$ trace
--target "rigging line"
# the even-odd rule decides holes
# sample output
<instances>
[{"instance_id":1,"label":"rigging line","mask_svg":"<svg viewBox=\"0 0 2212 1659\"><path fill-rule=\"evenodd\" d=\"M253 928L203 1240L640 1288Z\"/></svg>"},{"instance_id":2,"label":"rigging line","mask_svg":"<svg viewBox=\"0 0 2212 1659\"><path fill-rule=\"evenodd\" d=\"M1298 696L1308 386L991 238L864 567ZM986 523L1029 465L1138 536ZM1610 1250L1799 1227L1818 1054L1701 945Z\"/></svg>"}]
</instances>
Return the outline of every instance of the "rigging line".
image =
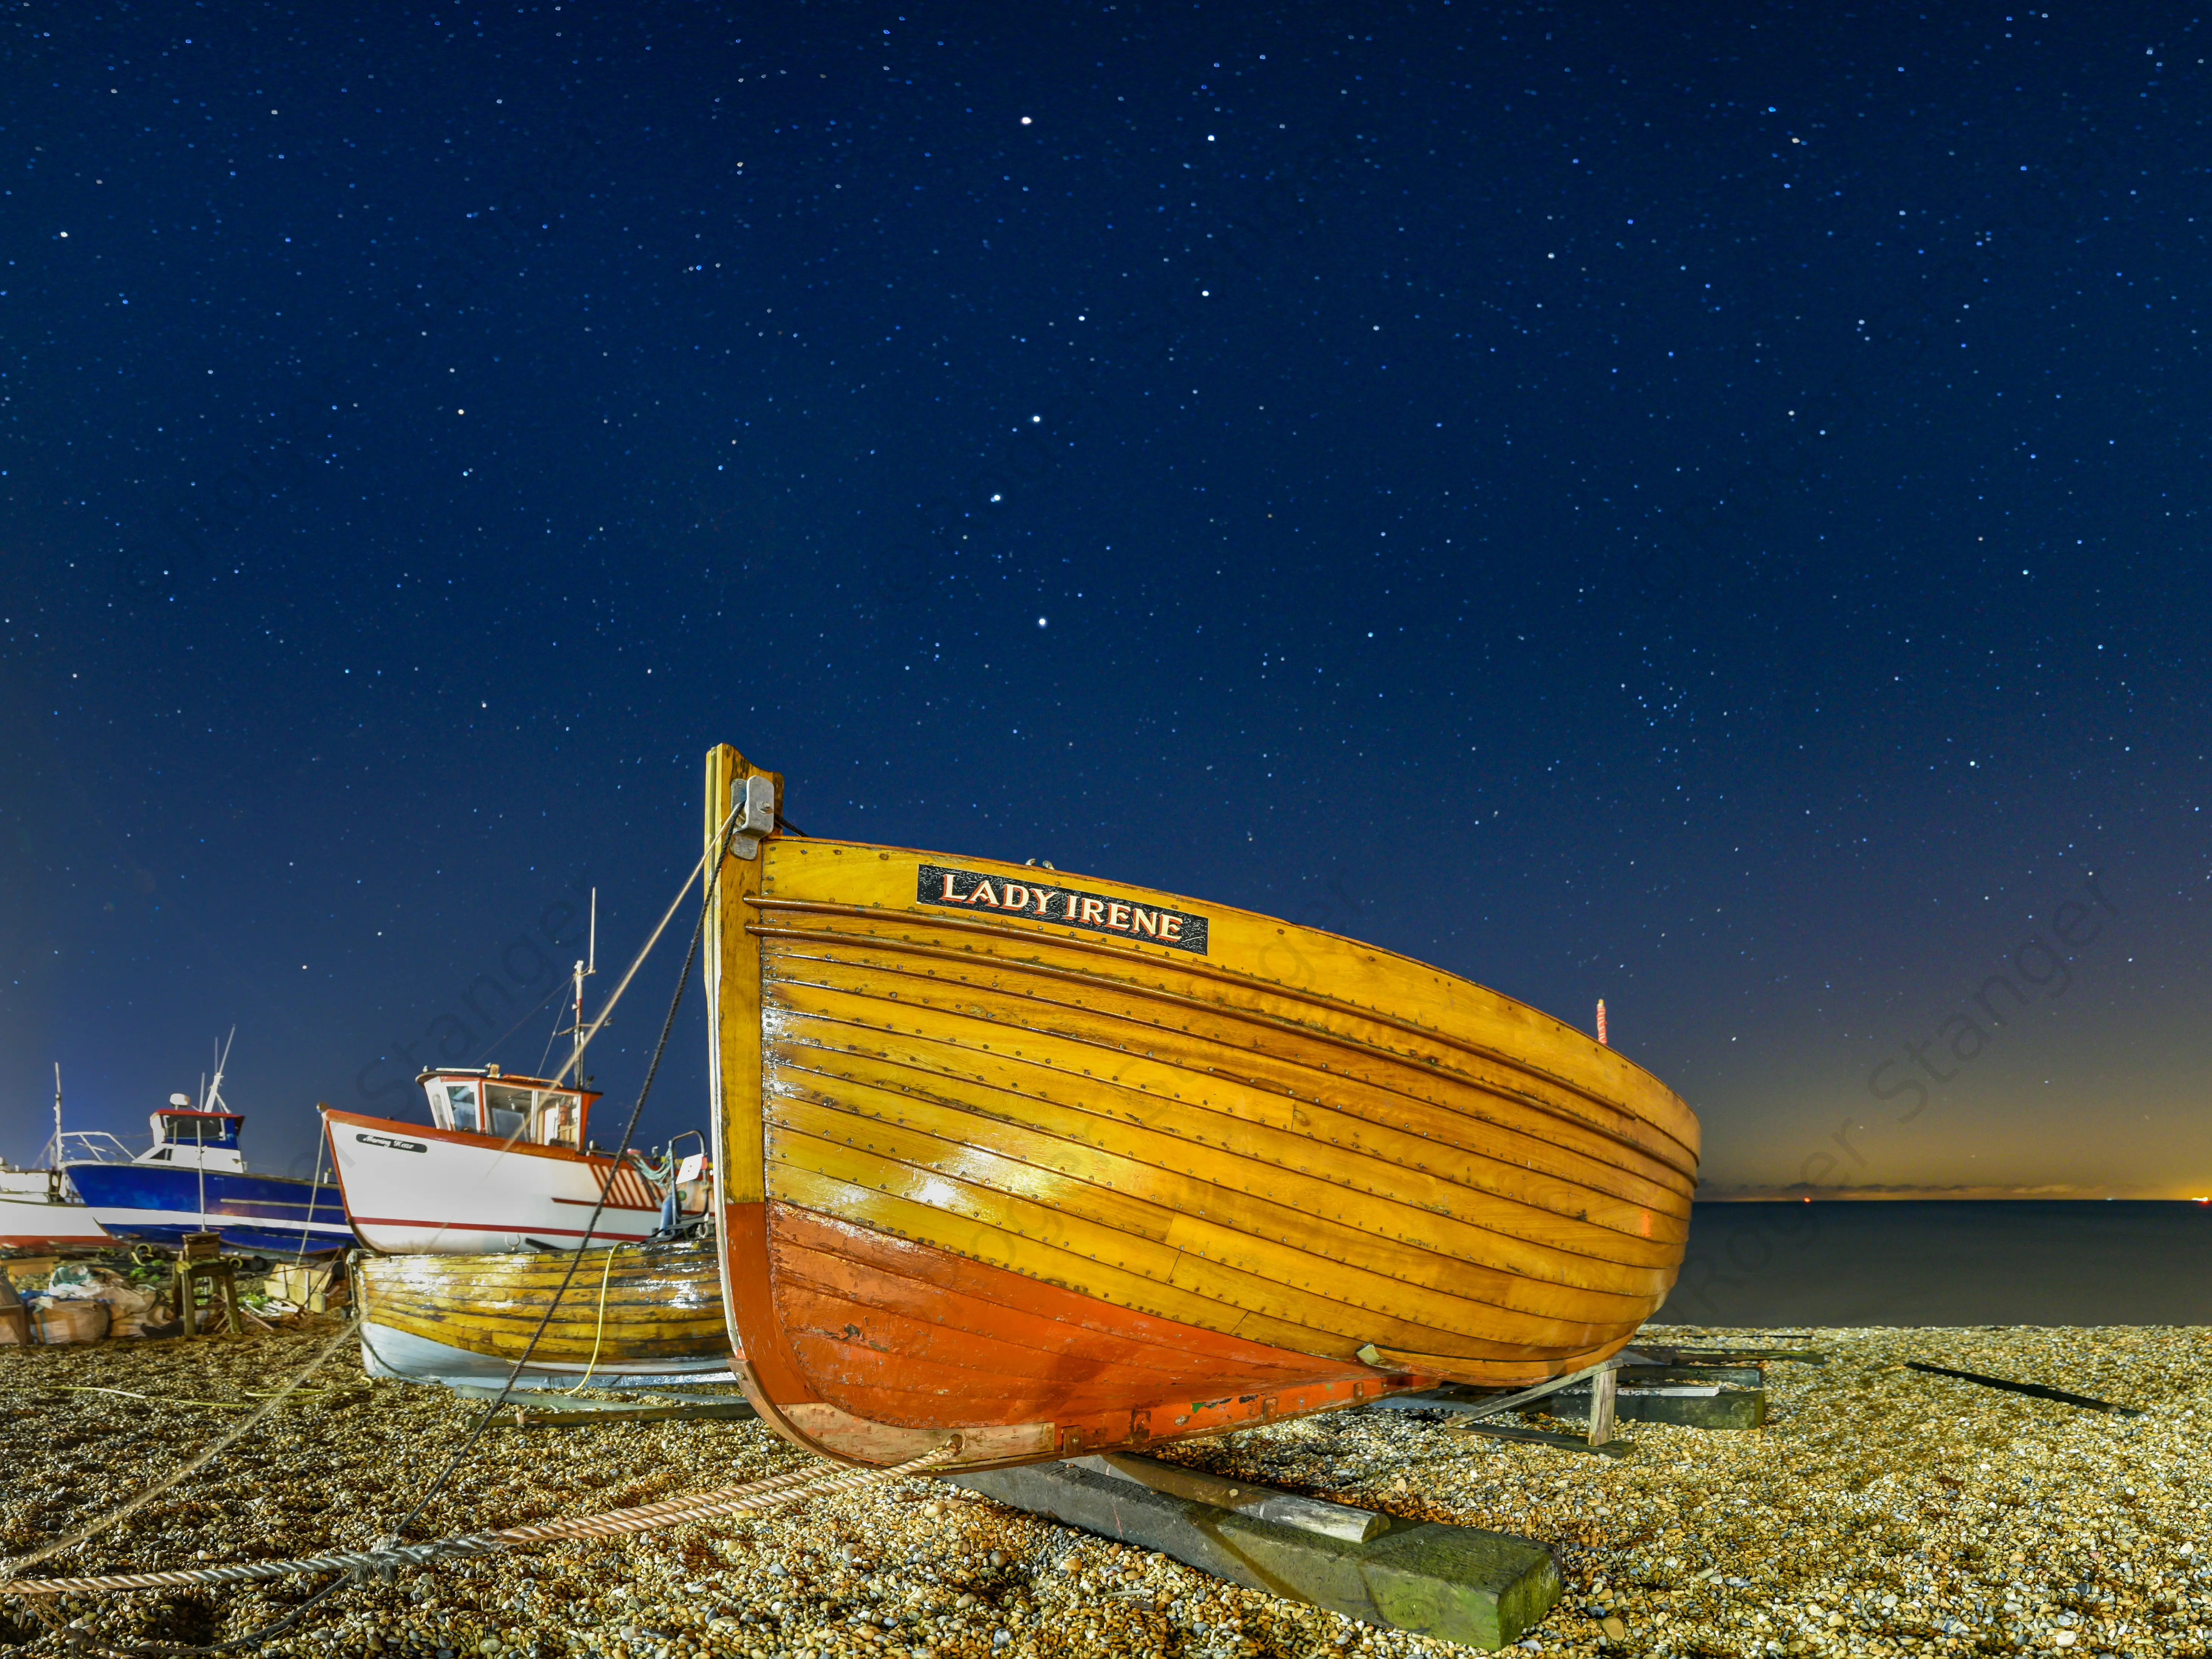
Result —
<instances>
[{"instance_id":1,"label":"rigging line","mask_svg":"<svg viewBox=\"0 0 2212 1659\"><path fill-rule=\"evenodd\" d=\"M396 1568L426 1566L447 1557L475 1557L561 1542L611 1539L835 1496L917 1474L959 1456L962 1439L957 1435L916 1456L891 1465L823 1468L823 1458L753 1481L619 1510L453 1536L412 1546L386 1539L369 1549L313 1557L133 1573L0 1582L0 1594L26 1598L33 1610L55 1607L64 1596L258 1582L313 1572L340 1572L339 1584L372 1575L386 1580ZM214 1651L163 1644L142 1646L134 1651L182 1653ZM96 1652L113 1652L81 1638Z\"/></svg>"},{"instance_id":2,"label":"rigging line","mask_svg":"<svg viewBox=\"0 0 2212 1659\"><path fill-rule=\"evenodd\" d=\"M303 1223L300 1248L295 1255L295 1268L302 1269L319 1196L325 1155L329 1150L328 1124L325 1121L322 1125L323 1132L319 1137L318 1158L311 1184L310 1200L307 1216Z\"/></svg>"},{"instance_id":3,"label":"rigging line","mask_svg":"<svg viewBox=\"0 0 2212 1659\"><path fill-rule=\"evenodd\" d=\"M589 1028L584 1030L575 1052L554 1077L556 1085L565 1081L569 1069L606 1021L682 904L693 880L708 867L709 852L702 852L702 857L660 921ZM714 843L726 854L729 840L741 808L733 807ZM700 925L703 927L704 908L702 904Z\"/></svg>"},{"instance_id":4,"label":"rigging line","mask_svg":"<svg viewBox=\"0 0 2212 1659\"><path fill-rule=\"evenodd\" d=\"M397 1539L416 1520L482 1436L508 1397L575 1277L615 1184L611 1173L583 1231L583 1242L570 1257L567 1270L525 1348L514 1362L498 1395L487 1403L484 1412L409 1511L391 1530ZM694 875L702 875L702 901L679 978L646 1075L614 1155L612 1170L618 1174L652 1086L696 957L714 894L714 883L740 811L733 807L710 850L703 854Z\"/></svg>"},{"instance_id":5,"label":"rigging line","mask_svg":"<svg viewBox=\"0 0 2212 1659\"><path fill-rule=\"evenodd\" d=\"M482 1054L477 1063L481 1064L539 1012L554 994L564 988L568 981L557 975L539 1000L500 1037L495 1040Z\"/></svg>"},{"instance_id":6,"label":"rigging line","mask_svg":"<svg viewBox=\"0 0 2212 1659\"><path fill-rule=\"evenodd\" d=\"M551 1044L560 1034L559 1012L556 1011L556 1019L554 1026L550 1031L545 1043L541 1051L541 1056L534 1075L544 1076L545 1064L549 1061ZM538 1010L533 1010L533 1013L542 1010L544 1004L542 1000ZM563 988L556 981L556 989Z\"/></svg>"}]
</instances>

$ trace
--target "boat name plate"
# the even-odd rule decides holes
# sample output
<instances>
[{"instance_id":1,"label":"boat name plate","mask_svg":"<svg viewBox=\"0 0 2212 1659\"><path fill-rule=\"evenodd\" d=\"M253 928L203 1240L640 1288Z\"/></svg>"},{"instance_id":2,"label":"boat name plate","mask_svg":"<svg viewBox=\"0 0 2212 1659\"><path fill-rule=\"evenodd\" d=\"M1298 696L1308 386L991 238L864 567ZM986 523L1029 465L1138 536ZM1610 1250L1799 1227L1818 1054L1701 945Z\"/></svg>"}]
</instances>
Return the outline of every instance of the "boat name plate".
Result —
<instances>
[{"instance_id":1,"label":"boat name plate","mask_svg":"<svg viewBox=\"0 0 2212 1659\"><path fill-rule=\"evenodd\" d=\"M916 902L971 909L988 908L1002 915L1026 915L1035 919L1151 942L1202 956L1207 953L1208 919L1202 915L1139 904L1128 899L1024 880L1020 881L924 863L918 866Z\"/></svg>"},{"instance_id":2,"label":"boat name plate","mask_svg":"<svg viewBox=\"0 0 2212 1659\"><path fill-rule=\"evenodd\" d=\"M356 1133L354 1139L360 1144L413 1153L427 1152L427 1145L419 1142L398 1139L386 1135Z\"/></svg>"}]
</instances>

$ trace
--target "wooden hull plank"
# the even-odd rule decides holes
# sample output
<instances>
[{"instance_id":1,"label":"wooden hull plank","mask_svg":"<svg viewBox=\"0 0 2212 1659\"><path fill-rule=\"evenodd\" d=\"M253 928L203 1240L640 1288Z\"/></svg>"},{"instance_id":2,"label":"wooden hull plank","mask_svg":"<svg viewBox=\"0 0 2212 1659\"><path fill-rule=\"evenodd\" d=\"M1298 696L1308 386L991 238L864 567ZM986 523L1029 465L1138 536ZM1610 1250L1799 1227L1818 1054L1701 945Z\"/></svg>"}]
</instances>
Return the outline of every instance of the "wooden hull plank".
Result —
<instances>
[{"instance_id":1,"label":"wooden hull plank","mask_svg":"<svg viewBox=\"0 0 2212 1659\"><path fill-rule=\"evenodd\" d=\"M1206 964L1144 947L1055 936L1054 930L994 927L918 913L896 879L854 882L879 896L878 903L823 903L797 896L812 884L851 879L856 866L830 872L818 860L884 849L793 843L783 848L785 879L756 905L771 928L792 911L834 917L842 927L793 928L792 933L817 938L844 933L854 944L961 963L979 984L993 973L1017 969L1027 987L1058 981L1132 993L1211 1018L1244 1014L1258 1036L1291 1044L1316 1044L1496 1082L1558 1120L1581 1123L1615 1141L1640 1147L1679 1170L1694 1171L1698 1153L1697 1122L1678 1098L1632 1064L1563 1024L1479 987L1365 946L1352 945L1345 981L1447 1008L1438 1025L1399 1019L1344 999L1322 996L1270 979L1262 963L1294 933L1302 946L1351 945L1313 931L1223 909L1224 931L1216 936L1229 946ZM1419 969L1416 976L1389 972L1391 963ZM1180 1018L1162 1018L1163 1027L1180 1026Z\"/></svg>"},{"instance_id":2,"label":"wooden hull plank","mask_svg":"<svg viewBox=\"0 0 2212 1659\"><path fill-rule=\"evenodd\" d=\"M955 1216L1014 1237L1030 1239L1159 1285L1181 1287L1237 1309L1324 1329L1354 1322L1410 1321L1424 1330L1474 1339L1510 1329L1516 1341L1577 1343L1593 1325L1621 1322L1631 1330L1658 1304L1659 1294L1635 1299L1576 1291L1572 1304L1546 1295L1555 1289L1469 1265L1465 1272L1477 1287L1463 1296L1431 1291L1382 1273L1284 1248L1267 1248L1248 1234L1204 1218L1147 1209L1137 1220L1164 1222L1161 1237L1149 1239L1124 1224L1129 1202L1062 1181L1027 1194L1005 1173L964 1160L961 1176L897 1158L912 1148L882 1134L852 1144L778 1128L770 1132L771 1165L776 1194L799 1202L802 1182L812 1176L843 1183L852 1220L876 1222L881 1198L907 1200L909 1236L944 1243ZM1076 1287L1105 1295L1109 1276L1091 1274L1070 1262ZM1477 1299L1492 1291L1516 1298L1513 1304ZM975 1172L994 1177L990 1184L969 1178Z\"/></svg>"},{"instance_id":3,"label":"wooden hull plank","mask_svg":"<svg viewBox=\"0 0 2212 1659\"><path fill-rule=\"evenodd\" d=\"M957 1024L921 1034L905 1000L856 1006L846 988L792 976L778 957L774 1005L793 1018L779 1023L779 1048L813 1047L895 1087L962 1084L1152 1128L1199 1147L1235 1147L1246 1157L1328 1178L1362 1192L1390 1193L1411 1173L1432 1174L1441 1203L1461 1200L1453 1187L1527 1208L1530 1224L1583 1224L1644 1241L1677 1245L1686 1238L1688 1203L1663 1167L1647 1174L1603 1162L1589 1152L1535 1144L1498 1124L1409 1094L1391 1094L1345 1077L1179 1037L1134 1054L1056 1029L1050 1044L969 1043ZM1070 1053L1115 1056L1111 1075L1069 1067ZM1009 1016L1032 1012L1018 1003L1001 1011Z\"/></svg>"},{"instance_id":4,"label":"wooden hull plank","mask_svg":"<svg viewBox=\"0 0 2212 1659\"><path fill-rule=\"evenodd\" d=\"M1182 1144L1145 1126L1105 1120L1023 1096L941 1084L928 1095L863 1080L835 1061L816 1066L779 1044L771 1121L800 1133L836 1134L842 1116L864 1120L877 1132L927 1151L933 1167L946 1158L1000 1160L1034 1167L1041 1184L1072 1180L1182 1214L1206 1215L1286 1243L1302 1236L1313 1249L1316 1224L1325 1231L1327 1254L1350 1261L1374 1255L1423 1273L1467 1281L1463 1264L1473 1261L1508 1277L1615 1295L1647 1297L1669 1283L1680 1245L1580 1228L1569 1249L1508 1231L1528 1215L1527 1207L1444 1188L1424 1175L1400 1170L1400 1194L1385 1196L1247 1155ZM1399 1246L1437 1254L1437 1262L1420 1267Z\"/></svg>"}]
</instances>

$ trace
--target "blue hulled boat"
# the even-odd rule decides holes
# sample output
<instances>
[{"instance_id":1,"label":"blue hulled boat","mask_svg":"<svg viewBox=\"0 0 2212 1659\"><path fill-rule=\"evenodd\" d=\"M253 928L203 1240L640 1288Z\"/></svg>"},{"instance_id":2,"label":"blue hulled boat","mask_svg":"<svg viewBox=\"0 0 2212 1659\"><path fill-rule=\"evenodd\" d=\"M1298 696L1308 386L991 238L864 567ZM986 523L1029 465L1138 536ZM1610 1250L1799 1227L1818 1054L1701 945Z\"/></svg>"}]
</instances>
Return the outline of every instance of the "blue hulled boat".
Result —
<instances>
[{"instance_id":1,"label":"blue hulled boat","mask_svg":"<svg viewBox=\"0 0 2212 1659\"><path fill-rule=\"evenodd\" d=\"M221 1062L199 1107L181 1093L150 1116L153 1146L130 1161L68 1161L63 1168L101 1227L114 1238L177 1248L189 1232L213 1231L227 1249L264 1255L311 1255L347 1249L355 1243L338 1185L249 1172L238 1144L242 1115L221 1109Z\"/></svg>"}]
</instances>

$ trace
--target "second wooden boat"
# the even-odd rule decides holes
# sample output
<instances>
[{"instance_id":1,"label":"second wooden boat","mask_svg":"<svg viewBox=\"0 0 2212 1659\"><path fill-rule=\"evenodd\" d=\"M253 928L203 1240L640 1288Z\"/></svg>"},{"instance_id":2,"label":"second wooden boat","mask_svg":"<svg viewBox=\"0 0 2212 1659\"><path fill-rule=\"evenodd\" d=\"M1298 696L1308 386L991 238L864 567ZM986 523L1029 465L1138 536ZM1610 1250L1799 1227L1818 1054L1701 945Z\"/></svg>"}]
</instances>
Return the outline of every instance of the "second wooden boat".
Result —
<instances>
[{"instance_id":1,"label":"second wooden boat","mask_svg":"<svg viewBox=\"0 0 2212 1659\"><path fill-rule=\"evenodd\" d=\"M781 781L724 746L708 758L708 963L725 1298L748 1397L784 1435L834 1457L882 1465L938 1449L961 1465L1019 1462L1151 1443L1338 1407L1442 1380L1517 1386L1568 1373L1616 1353L1668 1291L1682 1259L1699 1149L1696 1119L1657 1079L1585 1034L1492 990L1388 951L1261 915L1049 869L782 834Z\"/></svg>"},{"instance_id":2,"label":"second wooden boat","mask_svg":"<svg viewBox=\"0 0 2212 1659\"><path fill-rule=\"evenodd\" d=\"M350 1265L366 1368L373 1374L462 1383L504 1382L516 1358L530 1354L520 1381L615 1387L727 1376L732 1364L716 1255L711 1240L589 1247L579 1260L574 1252L357 1255ZM569 1286L533 1349L531 1340L565 1279Z\"/></svg>"}]
</instances>

